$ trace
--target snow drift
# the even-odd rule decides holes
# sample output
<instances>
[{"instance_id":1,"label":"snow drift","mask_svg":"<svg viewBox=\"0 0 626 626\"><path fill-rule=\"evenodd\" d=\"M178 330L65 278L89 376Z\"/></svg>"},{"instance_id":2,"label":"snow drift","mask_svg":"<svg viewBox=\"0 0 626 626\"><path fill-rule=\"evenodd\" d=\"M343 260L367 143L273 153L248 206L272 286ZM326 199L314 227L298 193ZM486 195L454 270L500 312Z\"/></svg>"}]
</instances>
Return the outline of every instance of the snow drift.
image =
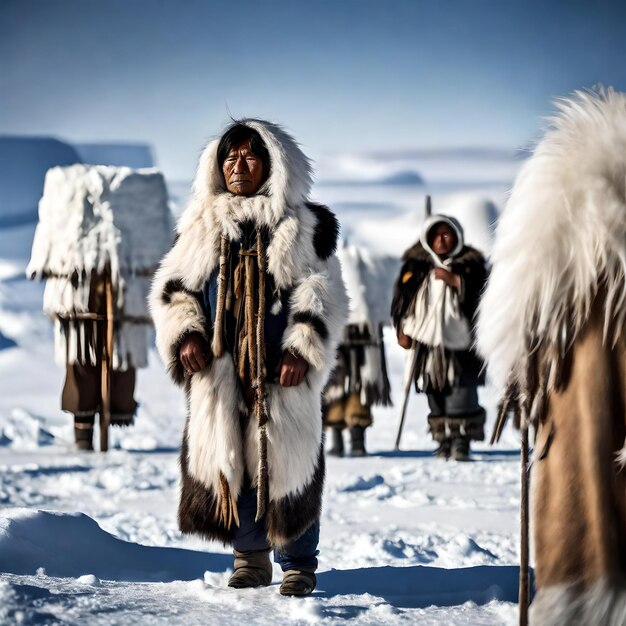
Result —
<instances>
[{"instance_id":1,"label":"snow drift","mask_svg":"<svg viewBox=\"0 0 626 626\"><path fill-rule=\"evenodd\" d=\"M176 580L191 580L202 577L205 571L223 571L232 564L231 556L197 552L185 549L150 547L120 540L101 529L93 519L82 513L61 513L23 509L6 509L0 512L0 571L23 575L34 574L42 568L48 576L76 578L91 575L100 579L141 582L168 582Z\"/></svg>"}]
</instances>

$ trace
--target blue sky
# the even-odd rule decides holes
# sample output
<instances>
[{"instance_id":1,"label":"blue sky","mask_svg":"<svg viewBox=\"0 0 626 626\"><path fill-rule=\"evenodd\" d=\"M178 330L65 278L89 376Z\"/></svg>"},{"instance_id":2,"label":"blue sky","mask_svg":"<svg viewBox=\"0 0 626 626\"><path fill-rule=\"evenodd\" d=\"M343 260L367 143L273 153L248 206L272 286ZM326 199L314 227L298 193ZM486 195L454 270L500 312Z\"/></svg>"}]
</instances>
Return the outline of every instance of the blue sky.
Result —
<instances>
[{"instance_id":1,"label":"blue sky","mask_svg":"<svg viewBox=\"0 0 626 626\"><path fill-rule=\"evenodd\" d=\"M147 141L154 145L159 163L172 178L188 178L192 174L199 150L233 116L262 116L287 125L312 156L335 152L465 146L513 147L531 142L542 125L541 118L551 111L550 98L599 83L626 90L626 3L614 1L581 2L577 0L386 0L282 1L116 0L0 0L0 133L54 135L77 141Z\"/></svg>"}]
</instances>

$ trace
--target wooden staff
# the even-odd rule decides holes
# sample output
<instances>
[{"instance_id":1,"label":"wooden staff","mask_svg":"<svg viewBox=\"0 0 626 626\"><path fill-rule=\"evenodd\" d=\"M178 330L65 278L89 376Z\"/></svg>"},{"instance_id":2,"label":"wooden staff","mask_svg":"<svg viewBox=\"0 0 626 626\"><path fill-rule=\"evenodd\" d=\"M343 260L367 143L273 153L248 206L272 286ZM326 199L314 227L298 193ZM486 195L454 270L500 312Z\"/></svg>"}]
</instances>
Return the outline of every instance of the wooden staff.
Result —
<instances>
[{"instance_id":1,"label":"wooden staff","mask_svg":"<svg viewBox=\"0 0 626 626\"><path fill-rule=\"evenodd\" d=\"M415 372L417 361L417 353L416 342L414 341L412 346L413 354L409 376L405 385L403 405L396 438L395 443L394 450L399 451L400 442L405 421L407 408L412 385L415 377Z\"/></svg>"},{"instance_id":2,"label":"wooden staff","mask_svg":"<svg viewBox=\"0 0 626 626\"><path fill-rule=\"evenodd\" d=\"M427 195L425 199L425 217L428 218L432 216L432 200L430 195Z\"/></svg>"},{"instance_id":3,"label":"wooden staff","mask_svg":"<svg viewBox=\"0 0 626 626\"><path fill-rule=\"evenodd\" d=\"M520 568L519 591L519 622L520 626L527 626L528 622L528 609L530 594L529 557L529 477L528 470L529 442L528 427L527 423L522 427L521 438L521 490L520 513Z\"/></svg>"},{"instance_id":4,"label":"wooden staff","mask_svg":"<svg viewBox=\"0 0 626 626\"><path fill-rule=\"evenodd\" d=\"M104 290L105 306L104 335L102 343L101 362L101 408L99 421L100 429L100 450L105 453L108 449L108 430L111 419L110 402L110 387L112 363L113 351L113 330L114 321L113 292L110 271L106 270L104 276Z\"/></svg>"}]
</instances>

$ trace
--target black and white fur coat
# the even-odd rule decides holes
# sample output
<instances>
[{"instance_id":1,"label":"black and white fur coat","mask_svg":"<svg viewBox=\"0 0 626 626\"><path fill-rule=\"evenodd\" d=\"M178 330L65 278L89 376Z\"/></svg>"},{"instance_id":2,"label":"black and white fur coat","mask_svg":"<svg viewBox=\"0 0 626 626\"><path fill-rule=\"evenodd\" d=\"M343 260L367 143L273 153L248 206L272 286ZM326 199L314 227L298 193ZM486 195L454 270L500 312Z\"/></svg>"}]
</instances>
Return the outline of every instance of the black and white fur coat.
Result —
<instances>
[{"instance_id":1,"label":"black and white fur coat","mask_svg":"<svg viewBox=\"0 0 626 626\"><path fill-rule=\"evenodd\" d=\"M391 317L397 333L404 329L405 320L415 318L413 310L418 292L435 268L434 254L427 242L427 233L435 225L442 221L449 224L457 234L458 244L448 268L453 273L461 277L460 312L467 320L472 338L474 338L474 322L481 294L487 281L488 271L486 260L480 251L463 243L463 231L456 220L437 214L426 221L420 240L406 250L402 258L403 265L395 285L391 308ZM446 350L446 357L455 361L455 379L452 386L471 387L484 384L484 363L471 346L468 350ZM418 391L431 392L434 388L430 380L428 355L433 349L417 342L416 347L415 381ZM412 325L419 326L423 320L419 320Z\"/></svg>"},{"instance_id":2,"label":"black and white fur coat","mask_svg":"<svg viewBox=\"0 0 626 626\"><path fill-rule=\"evenodd\" d=\"M251 418L242 434L239 415L248 411L240 390L231 354L226 352L219 358L210 357L208 367L186 379L178 355L180 344L189 333L200 333L210 346L212 331L201 296L202 286L219 264L221 235L225 234L232 242L241 236L240 224L247 219L269 230L270 240L266 250L267 271L280 294L289 298L289 318L281 346L304 357L309 364L307 375L297 388L268 383L267 459L269 478L266 523L269 541L277 547L300 536L320 515L324 473L322 438L321 393L335 360L335 352L347 317L348 301L335 251L339 223L328 209L307 201L312 181L310 163L291 136L278 126L261 120L246 120L242 123L258 131L267 147L271 161L271 175L256 195L249 197L235 196L225 190L223 176L217 162L217 141L210 143L201 156L189 205L177 225L178 238L172 250L165 256L154 280L150 301L158 350L175 382L186 387L189 406L181 453L182 484L179 511L180 530L227 542L232 539L234 524L227 528L216 513L221 505L221 475L226 478L230 494L236 499L244 482L246 469L254 487L258 486L259 436L256 421Z\"/></svg>"}]
</instances>

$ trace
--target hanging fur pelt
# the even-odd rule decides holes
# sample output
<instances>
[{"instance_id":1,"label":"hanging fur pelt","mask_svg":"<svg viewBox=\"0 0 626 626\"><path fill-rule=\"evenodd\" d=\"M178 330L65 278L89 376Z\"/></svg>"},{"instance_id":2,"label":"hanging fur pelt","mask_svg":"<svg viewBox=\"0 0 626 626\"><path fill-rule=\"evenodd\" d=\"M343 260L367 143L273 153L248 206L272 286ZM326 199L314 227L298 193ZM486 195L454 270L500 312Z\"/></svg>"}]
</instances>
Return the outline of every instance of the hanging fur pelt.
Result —
<instances>
[{"instance_id":1,"label":"hanging fur pelt","mask_svg":"<svg viewBox=\"0 0 626 626\"><path fill-rule=\"evenodd\" d=\"M383 326L388 323L388 311L392 287L387 277L397 270L397 261L389 257L371 255L367 250L344 242L337 252L350 301L348 322L341 345L344 363L341 369L343 373L343 382L339 382L340 377L333 377L333 388L343 384L344 390L327 389L324 394L328 401L332 401L333 393L342 395L349 390L358 390L362 404L369 406L374 405L391 406L391 391L387 371L386 357L383 336Z\"/></svg>"},{"instance_id":2,"label":"hanging fur pelt","mask_svg":"<svg viewBox=\"0 0 626 626\"><path fill-rule=\"evenodd\" d=\"M478 347L488 362L489 378L504 394L496 436L501 432L508 410L514 411L518 421L535 427L534 497L532 526L534 530L536 596L531 607L531 620L538 624L626 624L626 475L619 461L626 433L626 344L624 334L626 307L626 95L610 90L577 94L557 102L558 113L517 178L509 200L499 220L492 258L493 270L479 308Z\"/></svg>"},{"instance_id":3,"label":"hanging fur pelt","mask_svg":"<svg viewBox=\"0 0 626 626\"><path fill-rule=\"evenodd\" d=\"M347 316L348 302L335 252L338 233L336 217L325 207L309 202L311 171L309 162L292 138L279 126L257 120L245 120L241 123L257 130L269 151L271 166L269 178L254 197L236 196L226 191L217 159L218 141L211 142L201 156L189 205L178 222L178 241L164 259L151 287L150 306L156 329L157 347L174 381L188 389L189 409L181 456L182 482L179 518L181 530L229 542L236 524L236 504L246 469L254 487L261 488L260 469L269 476L266 513L267 533L272 545L282 545L303 533L319 517L324 474L322 443L321 392L335 359L335 352ZM203 287L214 271L223 276L229 242L240 239L242 223L250 223L268 233L268 244L264 250L267 278L274 285L273 301L266 304L273 312L284 302L288 303L288 325L282 336L282 348L303 356L310 366L304 379L296 388L267 383L266 411L268 420L262 432L256 419L249 419L242 434L240 415L248 412L230 354L219 337L215 337L201 294ZM179 347L191 332L204 338L210 365L187 379L178 358ZM216 316L215 328L222 328L221 320Z\"/></svg>"},{"instance_id":4,"label":"hanging fur pelt","mask_svg":"<svg viewBox=\"0 0 626 626\"><path fill-rule=\"evenodd\" d=\"M96 293L105 271L110 275L115 299L115 332L113 358L114 369L147 366L148 332L149 320L146 303L152 277L161 258L172 243L172 223L163 175L152 169L135 170L125 167L78 165L51 168L46 175L43 195L39 204L39 221L35 234L27 275L34 279L46 279L43 309L55 322L56 347L55 353L58 364L80 362L95 365L99 357L97 347Z\"/></svg>"}]
</instances>

